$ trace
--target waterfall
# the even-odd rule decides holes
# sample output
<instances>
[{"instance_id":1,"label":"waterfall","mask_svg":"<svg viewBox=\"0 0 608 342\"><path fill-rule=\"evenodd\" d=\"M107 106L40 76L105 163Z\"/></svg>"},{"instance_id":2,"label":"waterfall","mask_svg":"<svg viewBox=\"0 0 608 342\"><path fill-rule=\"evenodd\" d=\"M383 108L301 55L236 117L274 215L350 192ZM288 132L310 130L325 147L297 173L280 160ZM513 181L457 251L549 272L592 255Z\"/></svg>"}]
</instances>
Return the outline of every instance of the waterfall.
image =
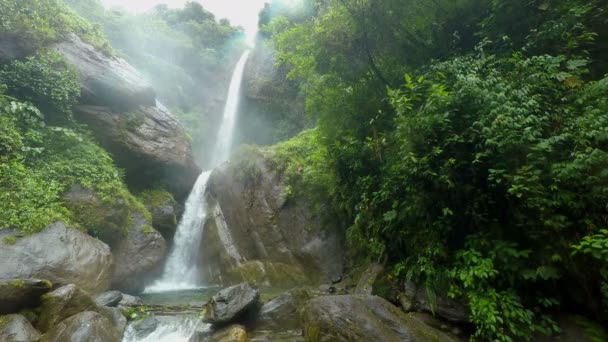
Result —
<instances>
[{"instance_id":1,"label":"waterfall","mask_svg":"<svg viewBox=\"0 0 608 342\"><path fill-rule=\"evenodd\" d=\"M185 211L179 223L175 237L173 246L166 263L161 278L146 288L144 292L151 293L201 288L203 284L198 268L199 254L203 232L203 228L207 213L207 205L205 199L205 193L207 184L211 171L204 171L198 178L186 202ZM220 165L228 160L230 155L240 96L240 91L245 65L250 53L248 49L240 58L233 72L227 97L222 121L217 138L211 161L211 170L215 167Z\"/></svg>"}]
</instances>

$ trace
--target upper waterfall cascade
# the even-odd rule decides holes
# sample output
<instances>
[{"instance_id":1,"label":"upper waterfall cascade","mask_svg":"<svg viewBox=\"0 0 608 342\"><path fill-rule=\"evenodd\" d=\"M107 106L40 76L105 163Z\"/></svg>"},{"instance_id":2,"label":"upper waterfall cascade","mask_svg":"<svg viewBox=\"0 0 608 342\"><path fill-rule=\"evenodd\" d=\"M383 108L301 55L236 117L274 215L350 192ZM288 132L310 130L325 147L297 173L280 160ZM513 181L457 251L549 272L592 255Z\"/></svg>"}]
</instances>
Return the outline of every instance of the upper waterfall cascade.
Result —
<instances>
[{"instance_id":1,"label":"upper waterfall cascade","mask_svg":"<svg viewBox=\"0 0 608 342\"><path fill-rule=\"evenodd\" d=\"M207 213L207 204L205 198L206 185L212 171L204 171L198 178L186 202L184 213L179 223L175 237L173 246L166 263L161 278L146 288L145 292L151 293L199 288L205 285L198 268L199 258L204 225ZM236 65L231 80L221 123L211 161L211 170L228 160L232 147L234 131L238 110L241 86L246 62L251 51L247 50L243 54Z\"/></svg>"}]
</instances>

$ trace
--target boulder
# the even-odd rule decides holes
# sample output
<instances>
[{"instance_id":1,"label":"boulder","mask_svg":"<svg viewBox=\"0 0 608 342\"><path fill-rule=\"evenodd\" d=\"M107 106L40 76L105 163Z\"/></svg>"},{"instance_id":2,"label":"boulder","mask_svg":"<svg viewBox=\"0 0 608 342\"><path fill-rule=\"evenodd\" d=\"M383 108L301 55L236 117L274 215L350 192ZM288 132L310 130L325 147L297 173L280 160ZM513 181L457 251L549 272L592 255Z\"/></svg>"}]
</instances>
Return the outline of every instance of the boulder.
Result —
<instances>
[{"instance_id":1,"label":"boulder","mask_svg":"<svg viewBox=\"0 0 608 342\"><path fill-rule=\"evenodd\" d=\"M75 107L75 117L89 126L100 145L112 153L114 161L122 168L126 169L126 181L131 187L140 188L150 188L159 182L181 199L186 197L201 171L199 167L194 164L191 153L191 147L180 122L164 107L160 104L149 107L140 106L128 112L123 112L110 107L83 104Z\"/></svg>"},{"instance_id":2,"label":"boulder","mask_svg":"<svg viewBox=\"0 0 608 342\"><path fill-rule=\"evenodd\" d=\"M132 323L131 328L132 333L136 340L140 340L145 338L155 331L159 323L158 319L152 316L153 317L148 317L139 321Z\"/></svg>"},{"instance_id":3,"label":"boulder","mask_svg":"<svg viewBox=\"0 0 608 342\"><path fill-rule=\"evenodd\" d=\"M315 298L309 301L302 311L302 317L304 328L304 337L306 341L314 342L321 341L381 341L386 342L413 341L455 341L452 337L415 319L411 318L389 302L377 296L357 295L343 295L341 296L328 296Z\"/></svg>"},{"instance_id":4,"label":"boulder","mask_svg":"<svg viewBox=\"0 0 608 342\"><path fill-rule=\"evenodd\" d=\"M423 287L419 287L415 283L407 281L404 286L404 292L400 296L400 300L406 307L409 301L410 306L410 310L427 312L453 323L469 323L470 321L468 310L465 306L454 300L438 295L432 303L428 297L427 292Z\"/></svg>"},{"instance_id":5,"label":"boulder","mask_svg":"<svg viewBox=\"0 0 608 342\"><path fill-rule=\"evenodd\" d=\"M214 331L197 331L189 340L189 342L249 342L246 330L243 326L234 324L219 329Z\"/></svg>"},{"instance_id":6,"label":"boulder","mask_svg":"<svg viewBox=\"0 0 608 342\"><path fill-rule=\"evenodd\" d=\"M155 183L164 183L179 197L186 197L201 170L193 162L190 143L180 122L167 109L157 102L155 91L137 72L134 68L123 59L107 55L86 43L74 34L69 34L63 42L55 44L52 48L74 66L80 77L81 83L81 92L80 105L75 108L75 116L78 120L87 124L101 145L113 154L115 162L126 171L127 184L148 188Z\"/></svg>"},{"instance_id":7,"label":"boulder","mask_svg":"<svg viewBox=\"0 0 608 342\"><path fill-rule=\"evenodd\" d=\"M383 272L384 268L382 265L376 263L372 263L363 273L357 285L354 293L357 294L371 295L373 291L373 286L378 276Z\"/></svg>"},{"instance_id":8,"label":"boulder","mask_svg":"<svg viewBox=\"0 0 608 342\"><path fill-rule=\"evenodd\" d=\"M121 291L130 292L139 292L144 289L146 282L158 274L162 269L162 264L167 253L166 242L160 233L150 226L149 222L137 212L132 215L132 224L127 238L119 243L113 251L115 263L114 273L112 279L112 287Z\"/></svg>"},{"instance_id":9,"label":"boulder","mask_svg":"<svg viewBox=\"0 0 608 342\"><path fill-rule=\"evenodd\" d=\"M272 299L263 305L256 321L256 329L279 330L293 330L302 328L301 320L299 318L298 312L306 303L310 299L317 296L311 288L304 287L290 290Z\"/></svg>"},{"instance_id":10,"label":"boulder","mask_svg":"<svg viewBox=\"0 0 608 342\"><path fill-rule=\"evenodd\" d=\"M53 327L59 322L73 315L86 311L99 311L99 309L91 297L76 285L66 285L52 292L43 295L42 299L42 303L39 308L40 316L37 327L41 332L45 332L49 329Z\"/></svg>"},{"instance_id":11,"label":"boulder","mask_svg":"<svg viewBox=\"0 0 608 342\"><path fill-rule=\"evenodd\" d=\"M75 214L75 218L82 226L86 228L88 233L104 242L113 248L121 241L125 239L127 235L132 208L125 203L125 199L118 197L103 200L91 189L84 188L79 184L73 184L63 197L64 203Z\"/></svg>"},{"instance_id":12,"label":"boulder","mask_svg":"<svg viewBox=\"0 0 608 342\"><path fill-rule=\"evenodd\" d=\"M47 279L57 285L76 284L86 291L93 294L102 292L109 288L113 263L112 255L108 246L102 242L77 230L69 228L64 223L55 223L38 233L17 239L16 243L12 245L5 245L0 248L0 260L4 261L0 271L0 280L9 280L17 278L30 278Z\"/></svg>"},{"instance_id":13,"label":"boulder","mask_svg":"<svg viewBox=\"0 0 608 342\"><path fill-rule=\"evenodd\" d=\"M263 331L255 331L249 334L250 338L249 341L252 342L305 342L304 338L302 335L302 329L297 330L275 331L261 330Z\"/></svg>"},{"instance_id":14,"label":"boulder","mask_svg":"<svg viewBox=\"0 0 608 342\"><path fill-rule=\"evenodd\" d=\"M25 308L32 308L38 305L40 301L40 296L50 291L52 285L48 280L30 279L14 279L7 281L0 281L0 314L16 313Z\"/></svg>"},{"instance_id":15,"label":"boulder","mask_svg":"<svg viewBox=\"0 0 608 342\"><path fill-rule=\"evenodd\" d=\"M126 294L125 295L123 292L121 301L118 303L118 307L128 307L132 306L141 305L143 304L143 301L138 297Z\"/></svg>"},{"instance_id":16,"label":"boulder","mask_svg":"<svg viewBox=\"0 0 608 342\"><path fill-rule=\"evenodd\" d=\"M105 314L106 317L110 318L110 319L120 338L122 338L127 327L127 320L120 309L115 307L101 307L101 311Z\"/></svg>"},{"instance_id":17,"label":"boulder","mask_svg":"<svg viewBox=\"0 0 608 342\"><path fill-rule=\"evenodd\" d=\"M223 324L233 322L244 316L252 310L257 308L260 296L258 290L248 283L243 283L222 290L212 297L208 304L205 306L205 310L203 316L203 322L214 324Z\"/></svg>"},{"instance_id":18,"label":"boulder","mask_svg":"<svg viewBox=\"0 0 608 342\"><path fill-rule=\"evenodd\" d=\"M96 312L89 311L85 311L70 317L55 325L43 336L41 342L119 342L120 340L118 333L108 318Z\"/></svg>"},{"instance_id":19,"label":"boulder","mask_svg":"<svg viewBox=\"0 0 608 342\"><path fill-rule=\"evenodd\" d=\"M159 231L166 241L173 241L177 226L177 212L178 206L176 201L170 193L162 191L155 190L153 191L147 191L140 195L140 197L146 208L152 216L152 225Z\"/></svg>"},{"instance_id":20,"label":"boulder","mask_svg":"<svg viewBox=\"0 0 608 342\"><path fill-rule=\"evenodd\" d=\"M114 307L118 305L122 300L123 299L123 295L121 292L117 291L110 291L101 294L95 297L95 301L97 305L101 306Z\"/></svg>"},{"instance_id":21,"label":"boulder","mask_svg":"<svg viewBox=\"0 0 608 342\"><path fill-rule=\"evenodd\" d=\"M207 281L226 285L245 280L271 286L290 286L311 283L330 282L335 275L342 273L344 252L341 231L328 215L324 215L324 203L310 203L304 198L286 198L286 185L281 174L272 167L271 151L253 147L242 151L229 162L214 170L209 179L206 192L208 207L208 216L203 232L201 260ZM276 273L272 269L284 269Z\"/></svg>"},{"instance_id":22,"label":"boulder","mask_svg":"<svg viewBox=\"0 0 608 342\"><path fill-rule=\"evenodd\" d=\"M7 342L24 342L37 341L40 339L40 335L38 331L36 331L29 321L24 316L17 314L11 314L13 315L0 316L0 341Z\"/></svg>"},{"instance_id":23,"label":"boulder","mask_svg":"<svg viewBox=\"0 0 608 342\"><path fill-rule=\"evenodd\" d=\"M84 42L75 34L69 34L65 40L55 45L52 49L61 55L71 64L75 67L80 76L81 84L81 99L83 103L117 107L127 110L140 106L154 106L156 102L156 95L154 90L138 73L132 66L123 59L112 56L108 56L91 45Z\"/></svg>"}]
</instances>

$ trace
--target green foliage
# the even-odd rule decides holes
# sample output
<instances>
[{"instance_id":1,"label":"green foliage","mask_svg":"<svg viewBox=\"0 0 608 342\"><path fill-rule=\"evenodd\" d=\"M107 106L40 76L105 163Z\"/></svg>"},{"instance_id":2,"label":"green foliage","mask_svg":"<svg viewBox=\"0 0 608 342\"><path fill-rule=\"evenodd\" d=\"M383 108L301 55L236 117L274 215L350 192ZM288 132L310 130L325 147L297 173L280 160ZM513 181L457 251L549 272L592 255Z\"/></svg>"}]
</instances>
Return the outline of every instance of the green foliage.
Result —
<instances>
[{"instance_id":1,"label":"green foliage","mask_svg":"<svg viewBox=\"0 0 608 342\"><path fill-rule=\"evenodd\" d=\"M305 96L307 113L317 119L319 139L309 142L327 154L320 171L333 177L320 189L353 224L346 233L350 246L374 259L387 257L395 275L423 283L433 293L447 293L468 304L476 329L471 339L509 341L530 339L534 333L555 334L559 330L551 315L559 305L582 307L588 315L605 318L606 310L596 300L607 293L604 230L607 224L608 182L608 119L606 51L606 3L592 0L518 1L439 1L430 6L412 1L338 1L315 2L314 18L296 23L277 16L265 26L277 47L279 63L292 69L288 77L299 82ZM580 283L580 295L567 292L559 283Z\"/></svg>"},{"instance_id":2,"label":"green foliage","mask_svg":"<svg viewBox=\"0 0 608 342\"><path fill-rule=\"evenodd\" d=\"M145 306L138 306L136 307L128 307L122 311L124 316L130 321L137 321L142 320L153 315L150 311L150 308L149 308Z\"/></svg>"},{"instance_id":3,"label":"green foliage","mask_svg":"<svg viewBox=\"0 0 608 342\"><path fill-rule=\"evenodd\" d=\"M49 51L39 52L36 56L29 57L24 60L16 60L5 66L0 72L0 82L8 87L7 94L20 99L31 102L40 108L44 109L47 114L47 120L52 123L64 123L71 119L71 108L77 103L80 96L80 88L79 77L75 70L58 54Z\"/></svg>"},{"instance_id":4,"label":"green foliage","mask_svg":"<svg viewBox=\"0 0 608 342\"><path fill-rule=\"evenodd\" d=\"M16 47L30 53L55 42L62 41L69 33L74 33L88 43L98 48L108 55L112 55L112 49L97 26L94 26L74 13L60 0L0 0L0 34L7 39L12 39L23 43Z\"/></svg>"}]
</instances>

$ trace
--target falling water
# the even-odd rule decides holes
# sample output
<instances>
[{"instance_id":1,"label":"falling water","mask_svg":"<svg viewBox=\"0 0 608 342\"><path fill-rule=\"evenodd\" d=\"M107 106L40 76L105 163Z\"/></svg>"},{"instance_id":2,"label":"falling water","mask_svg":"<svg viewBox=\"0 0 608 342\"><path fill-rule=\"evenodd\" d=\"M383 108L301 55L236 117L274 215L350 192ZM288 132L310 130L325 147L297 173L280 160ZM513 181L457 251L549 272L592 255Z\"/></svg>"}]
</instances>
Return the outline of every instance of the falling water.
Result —
<instances>
[{"instance_id":1,"label":"falling water","mask_svg":"<svg viewBox=\"0 0 608 342\"><path fill-rule=\"evenodd\" d=\"M203 286L198 267L199 254L203 232L203 228L206 216L207 206L205 199L205 190L211 171L205 171L198 178L186 202L185 211L177 229L172 250L168 258L161 278L146 288L145 292L149 293L182 290L199 288ZM211 169L223 163L228 160L232 146L233 135L240 96L240 90L246 61L249 55L249 50L242 55L235 68L232 76L222 120L211 162Z\"/></svg>"}]
</instances>

